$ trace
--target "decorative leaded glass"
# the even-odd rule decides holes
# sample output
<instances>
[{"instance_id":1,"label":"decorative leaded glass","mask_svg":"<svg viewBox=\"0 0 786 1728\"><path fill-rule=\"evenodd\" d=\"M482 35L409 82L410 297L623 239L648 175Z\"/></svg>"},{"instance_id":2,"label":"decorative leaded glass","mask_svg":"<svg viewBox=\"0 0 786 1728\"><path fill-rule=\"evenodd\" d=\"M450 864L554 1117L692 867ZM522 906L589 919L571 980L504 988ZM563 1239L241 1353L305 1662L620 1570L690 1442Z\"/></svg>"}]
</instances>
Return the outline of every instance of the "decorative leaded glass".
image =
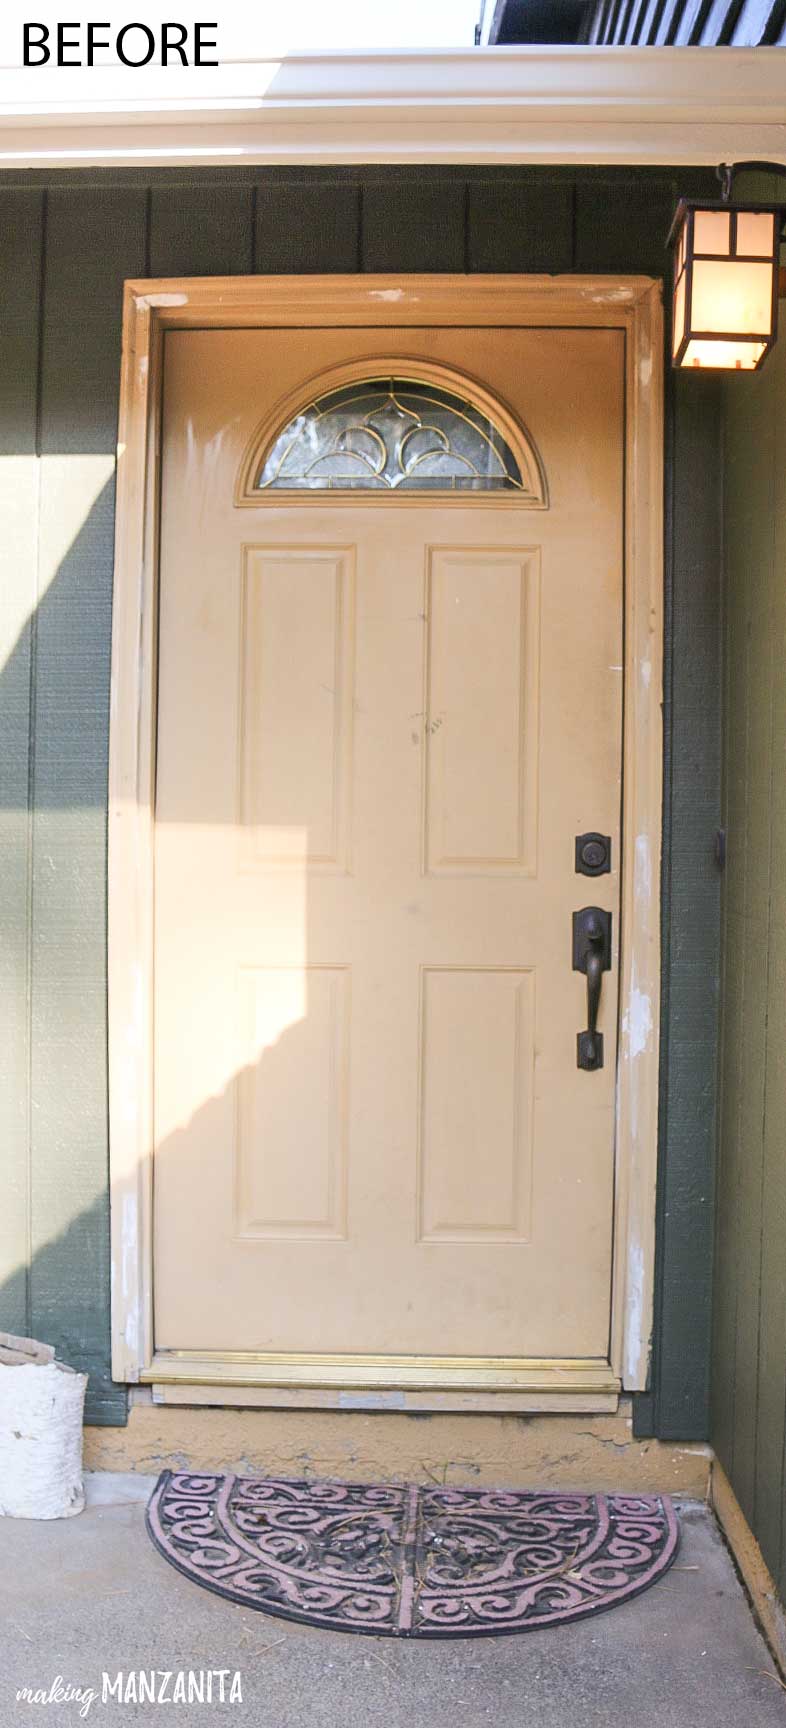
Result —
<instances>
[{"instance_id":1,"label":"decorative leaded glass","mask_svg":"<svg viewBox=\"0 0 786 1728\"><path fill-rule=\"evenodd\" d=\"M276 435L255 481L255 490L333 490L471 492L494 490L528 492L511 447L487 414L467 400L434 384L399 377L369 379L342 386L308 404Z\"/></svg>"}]
</instances>

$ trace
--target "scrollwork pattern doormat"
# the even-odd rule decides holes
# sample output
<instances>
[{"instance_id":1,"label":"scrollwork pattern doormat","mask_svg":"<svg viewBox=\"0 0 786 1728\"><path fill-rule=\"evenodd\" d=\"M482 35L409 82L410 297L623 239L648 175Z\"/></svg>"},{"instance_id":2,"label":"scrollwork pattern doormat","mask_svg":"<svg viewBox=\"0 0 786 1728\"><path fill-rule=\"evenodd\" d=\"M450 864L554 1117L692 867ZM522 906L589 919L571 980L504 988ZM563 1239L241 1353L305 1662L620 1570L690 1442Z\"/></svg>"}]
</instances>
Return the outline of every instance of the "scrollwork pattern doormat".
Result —
<instances>
[{"instance_id":1,"label":"scrollwork pattern doormat","mask_svg":"<svg viewBox=\"0 0 786 1728\"><path fill-rule=\"evenodd\" d=\"M187 1577L230 1600L275 1615L329 1629L394 1636L435 1638L503 1634L561 1623L615 1606L644 1590L668 1569L677 1551L679 1529L668 1497L378 1485L162 1472L146 1513L150 1536L162 1555Z\"/></svg>"}]
</instances>

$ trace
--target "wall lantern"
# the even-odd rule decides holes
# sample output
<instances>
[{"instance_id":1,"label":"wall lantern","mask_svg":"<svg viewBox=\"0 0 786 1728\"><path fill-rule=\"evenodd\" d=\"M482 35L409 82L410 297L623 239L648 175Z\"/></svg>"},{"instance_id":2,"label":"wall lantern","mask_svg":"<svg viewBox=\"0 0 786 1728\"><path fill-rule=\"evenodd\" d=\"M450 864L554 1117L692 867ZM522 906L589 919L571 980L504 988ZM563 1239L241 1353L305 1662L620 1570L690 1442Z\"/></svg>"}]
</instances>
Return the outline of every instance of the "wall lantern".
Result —
<instances>
[{"instance_id":1,"label":"wall lantern","mask_svg":"<svg viewBox=\"0 0 786 1728\"><path fill-rule=\"evenodd\" d=\"M786 172L773 164L742 164L717 170L724 191L721 201L680 199L668 241L673 247L672 365L676 368L755 371L762 366L777 336L780 243L784 206L753 203L738 207L730 204L733 175L740 167Z\"/></svg>"}]
</instances>

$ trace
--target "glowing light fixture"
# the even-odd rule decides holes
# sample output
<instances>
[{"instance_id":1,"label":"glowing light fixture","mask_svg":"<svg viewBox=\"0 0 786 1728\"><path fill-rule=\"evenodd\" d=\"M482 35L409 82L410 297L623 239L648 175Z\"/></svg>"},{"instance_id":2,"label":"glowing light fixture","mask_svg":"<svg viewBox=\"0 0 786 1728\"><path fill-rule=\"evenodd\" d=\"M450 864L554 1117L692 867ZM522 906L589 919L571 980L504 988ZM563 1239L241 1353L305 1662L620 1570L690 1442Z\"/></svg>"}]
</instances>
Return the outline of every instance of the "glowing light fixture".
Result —
<instances>
[{"instance_id":1,"label":"glowing light fixture","mask_svg":"<svg viewBox=\"0 0 786 1728\"><path fill-rule=\"evenodd\" d=\"M736 207L729 203L734 169L727 167L717 170L723 185L722 201L680 200L669 239L673 249L672 363L675 368L755 371L762 366L777 337L780 238L785 209L779 205L751 204ZM775 165L744 164L772 170Z\"/></svg>"}]
</instances>

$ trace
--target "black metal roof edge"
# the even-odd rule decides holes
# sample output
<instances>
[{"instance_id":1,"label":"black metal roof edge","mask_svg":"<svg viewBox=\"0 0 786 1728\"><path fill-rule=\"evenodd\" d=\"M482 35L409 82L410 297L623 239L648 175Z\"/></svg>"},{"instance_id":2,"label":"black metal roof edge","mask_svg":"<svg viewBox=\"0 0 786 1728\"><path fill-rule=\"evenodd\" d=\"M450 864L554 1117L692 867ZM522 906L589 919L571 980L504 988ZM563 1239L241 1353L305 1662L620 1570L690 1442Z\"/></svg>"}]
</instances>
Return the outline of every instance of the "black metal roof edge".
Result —
<instances>
[{"instance_id":1,"label":"black metal roof edge","mask_svg":"<svg viewBox=\"0 0 786 1728\"><path fill-rule=\"evenodd\" d=\"M584 43L608 46L786 46L786 0L677 0L675 5L666 0L482 0L476 40L489 45Z\"/></svg>"}]
</instances>

